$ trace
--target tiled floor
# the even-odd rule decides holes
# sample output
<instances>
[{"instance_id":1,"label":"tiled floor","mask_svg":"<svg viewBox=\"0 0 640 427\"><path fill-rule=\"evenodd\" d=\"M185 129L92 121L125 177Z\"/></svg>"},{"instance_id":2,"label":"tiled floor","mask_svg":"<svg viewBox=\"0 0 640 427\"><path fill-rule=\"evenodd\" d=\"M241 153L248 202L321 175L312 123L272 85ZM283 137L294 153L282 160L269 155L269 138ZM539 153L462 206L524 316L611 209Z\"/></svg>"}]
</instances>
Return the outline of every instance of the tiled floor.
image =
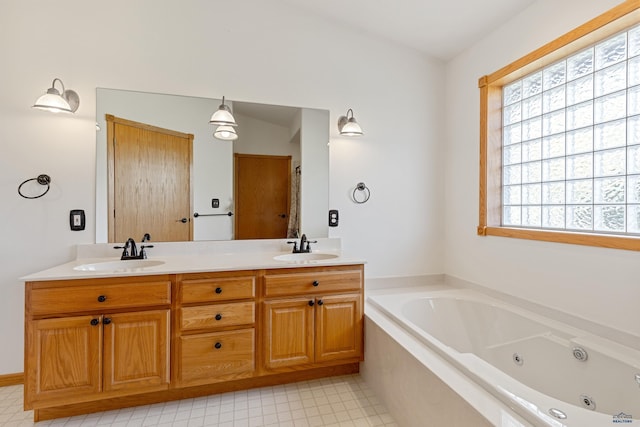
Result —
<instances>
[{"instance_id":1,"label":"tiled floor","mask_svg":"<svg viewBox=\"0 0 640 427\"><path fill-rule=\"evenodd\" d=\"M40 422L36 426L110 426L114 427L137 426L173 426L264 427L367 426L397 426L387 410L357 374L222 394L85 415ZM33 412L22 412L23 391L22 386L0 387L0 426L32 426Z\"/></svg>"}]
</instances>

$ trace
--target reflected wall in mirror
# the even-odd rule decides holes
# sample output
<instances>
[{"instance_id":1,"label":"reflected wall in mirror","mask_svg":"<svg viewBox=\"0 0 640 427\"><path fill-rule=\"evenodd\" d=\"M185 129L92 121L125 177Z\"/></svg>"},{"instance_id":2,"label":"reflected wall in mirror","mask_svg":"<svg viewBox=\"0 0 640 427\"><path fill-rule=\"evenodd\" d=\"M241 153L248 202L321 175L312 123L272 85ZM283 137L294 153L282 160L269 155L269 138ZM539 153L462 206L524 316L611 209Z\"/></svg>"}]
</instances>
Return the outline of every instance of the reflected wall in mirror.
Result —
<instances>
[{"instance_id":1,"label":"reflected wall in mirror","mask_svg":"<svg viewBox=\"0 0 640 427\"><path fill-rule=\"evenodd\" d=\"M261 213L267 214L269 203L275 196L262 180L251 179L240 186L233 181L238 171L233 169L239 158L289 158L287 212L277 212L278 219L284 214L287 234L302 233L315 237L327 237L326 217L328 206L328 171L329 111L297 107L287 107L225 100L232 110L238 124L238 139L234 141L219 140L212 136L216 128L208 123L211 115L221 103L221 99L216 99L97 88L96 185L96 243L121 242L122 238L115 239L110 201L114 202L117 211L118 201L108 183L118 178L109 175L108 162L112 155L113 147L107 143L109 132L114 133L115 125L107 124L106 115L113 116L127 124L134 121L148 126L154 130L160 129L193 136L190 172L191 189L185 189L190 195L190 210L180 218L167 218L162 221L181 221L186 218L185 227L192 227L192 240L232 240L236 235L240 238L270 238L274 236L247 235L237 234L238 212L238 201L244 199L247 191L267 196L257 206L257 217L250 221L261 221ZM163 167L150 167L142 161L127 165L128 169L141 169L137 183L129 183L137 204L128 216L143 224L131 237L138 241L146 231L144 223L149 218L148 227L163 216L156 208L150 210L149 192L142 183L155 181ZM151 234L154 241L173 240L155 237ZM261 230L263 226L253 223L254 228ZM218 200L218 207L214 207L214 199Z\"/></svg>"}]
</instances>

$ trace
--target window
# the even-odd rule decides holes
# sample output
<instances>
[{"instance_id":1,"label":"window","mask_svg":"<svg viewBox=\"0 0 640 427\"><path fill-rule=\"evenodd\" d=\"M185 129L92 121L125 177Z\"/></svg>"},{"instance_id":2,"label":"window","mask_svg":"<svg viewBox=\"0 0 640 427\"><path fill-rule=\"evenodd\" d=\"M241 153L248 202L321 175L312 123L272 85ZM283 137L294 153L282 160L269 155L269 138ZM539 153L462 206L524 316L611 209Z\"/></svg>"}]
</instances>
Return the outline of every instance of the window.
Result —
<instances>
[{"instance_id":1,"label":"window","mask_svg":"<svg viewBox=\"0 0 640 427\"><path fill-rule=\"evenodd\" d=\"M481 144L480 219L479 234L504 236L640 250L640 42L639 7L637 2L625 2L619 6L491 75L480 78L481 100Z\"/></svg>"}]
</instances>

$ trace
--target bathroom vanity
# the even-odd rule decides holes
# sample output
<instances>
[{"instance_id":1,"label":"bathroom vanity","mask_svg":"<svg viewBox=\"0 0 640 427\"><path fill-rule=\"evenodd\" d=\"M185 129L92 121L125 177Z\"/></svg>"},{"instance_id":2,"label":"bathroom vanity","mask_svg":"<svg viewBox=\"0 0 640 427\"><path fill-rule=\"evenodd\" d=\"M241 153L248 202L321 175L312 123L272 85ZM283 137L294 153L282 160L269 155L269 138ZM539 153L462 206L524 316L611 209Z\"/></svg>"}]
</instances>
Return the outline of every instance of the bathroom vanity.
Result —
<instances>
[{"instance_id":1,"label":"bathroom vanity","mask_svg":"<svg viewBox=\"0 0 640 427\"><path fill-rule=\"evenodd\" d=\"M338 253L327 259L302 261L276 261L278 251L245 252L238 254L206 254L154 257L156 263L119 269L118 260L82 259L25 277L25 409L34 409L35 421L78 414L342 374L358 372L363 355L363 260L347 258Z\"/></svg>"}]
</instances>

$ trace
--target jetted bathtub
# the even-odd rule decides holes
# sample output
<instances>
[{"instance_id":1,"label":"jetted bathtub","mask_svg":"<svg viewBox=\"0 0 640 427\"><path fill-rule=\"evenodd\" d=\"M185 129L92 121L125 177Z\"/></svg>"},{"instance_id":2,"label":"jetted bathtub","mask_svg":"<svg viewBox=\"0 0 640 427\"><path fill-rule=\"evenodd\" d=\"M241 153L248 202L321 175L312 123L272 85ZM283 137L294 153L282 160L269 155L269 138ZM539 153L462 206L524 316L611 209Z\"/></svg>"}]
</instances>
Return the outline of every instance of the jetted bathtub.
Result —
<instances>
[{"instance_id":1,"label":"jetted bathtub","mask_svg":"<svg viewBox=\"0 0 640 427\"><path fill-rule=\"evenodd\" d=\"M533 426L552 426L591 427L640 424L640 351L594 335L467 289L455 289L369 296L367 302L405 330L423 345L449 363Z\"/></svg>"}]
</instances>

